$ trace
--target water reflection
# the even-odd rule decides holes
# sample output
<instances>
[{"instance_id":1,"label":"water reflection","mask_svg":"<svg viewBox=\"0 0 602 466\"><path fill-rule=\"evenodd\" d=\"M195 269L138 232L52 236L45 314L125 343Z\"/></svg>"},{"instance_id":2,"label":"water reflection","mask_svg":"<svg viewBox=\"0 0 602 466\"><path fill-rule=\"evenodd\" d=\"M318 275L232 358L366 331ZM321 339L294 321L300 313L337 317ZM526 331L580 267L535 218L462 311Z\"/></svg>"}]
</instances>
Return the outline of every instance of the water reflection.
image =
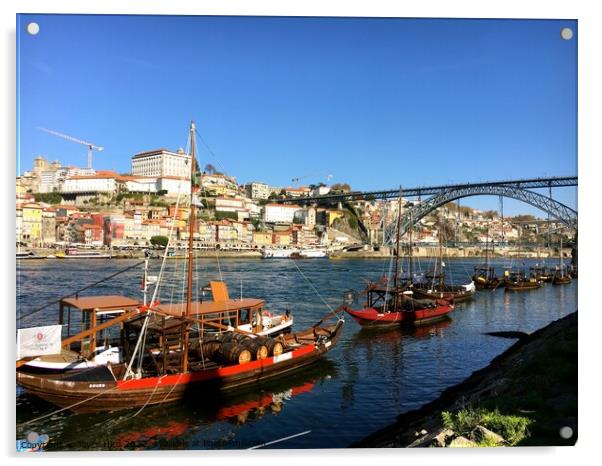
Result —
<instances>
[{"instance_id":1,"label":"water reflection","mask_svg":"<svg viewBox=\"0 0 602 466\"><path fill-rule=\"evenodd\" d=\"M61 413L35 424L35 429L45 433L52 439L60 439L49 444L47 450L98 449L120 450L125 449L195 449L204 440L197 437L200 433L221 423L235 428L259 422L266 416L278 416L285 413L287 405L300 395L308 394L318 385L332 379L337 373L336 363L324 359L294 375L245 390L219 395L211 395L201 392L183 402L147 407L142 410L119 411L114 413L84 414ZM53 412L56 408L23 391L17 398L18 413L17 422L17 437L24 437L33 426L29 425L19 430L19 424L45 413Z\"/></svg>"}]
</instances>

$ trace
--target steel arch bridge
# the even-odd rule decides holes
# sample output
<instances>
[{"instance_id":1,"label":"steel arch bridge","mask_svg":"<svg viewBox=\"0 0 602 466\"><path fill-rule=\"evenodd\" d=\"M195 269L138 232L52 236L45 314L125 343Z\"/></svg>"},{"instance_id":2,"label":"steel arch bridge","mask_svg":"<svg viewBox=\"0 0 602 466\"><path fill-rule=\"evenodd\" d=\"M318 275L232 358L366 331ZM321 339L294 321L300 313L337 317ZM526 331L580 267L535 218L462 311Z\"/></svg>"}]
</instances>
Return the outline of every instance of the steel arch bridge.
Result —
<instances>
[{"instance_id":1,"label":"steel arch bridge","mask_svg":"<svg viewBox=\"0 0 602 466\"><path fill-rule=\"evenodd\" d=\"M415 205L404 213L401 220L401 235L407 232L411 226L434 210L448 203L461 198L482 195L491 195L507 197L522 201L548 213L569 228L576 230L578 225L578 216L576 211L561 203L551 198L515 185L486 184L474 184L445 189L431 197ZM391 244L395 242L396 225L395 223L385 228L385 244Z\"/></svg>"}]
</instances>

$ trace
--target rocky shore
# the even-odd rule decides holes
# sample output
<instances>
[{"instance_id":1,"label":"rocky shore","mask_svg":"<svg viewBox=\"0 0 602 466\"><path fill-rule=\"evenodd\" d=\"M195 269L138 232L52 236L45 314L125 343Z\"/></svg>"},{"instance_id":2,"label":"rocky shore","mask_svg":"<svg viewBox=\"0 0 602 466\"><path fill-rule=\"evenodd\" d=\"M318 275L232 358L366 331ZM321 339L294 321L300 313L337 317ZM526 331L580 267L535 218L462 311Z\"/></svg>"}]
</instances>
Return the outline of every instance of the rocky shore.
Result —
<instances>
[{"instance_id":1,"label":"rocky shore","mask_svg":"<svg viewBox=\"0 0 602 466\"><path fill-rule=\"evenodd\" d=\"M501 446L541 446L574 445L577 438L577 311L531 334L516 332L492 332L491 337L517 338L518 342L497 357L486 367L474 373L463 382L444 391L440 397L417 410L400 415L395 423L351 445L351 447L456 447Z\"/></svg>"}]
</instances>

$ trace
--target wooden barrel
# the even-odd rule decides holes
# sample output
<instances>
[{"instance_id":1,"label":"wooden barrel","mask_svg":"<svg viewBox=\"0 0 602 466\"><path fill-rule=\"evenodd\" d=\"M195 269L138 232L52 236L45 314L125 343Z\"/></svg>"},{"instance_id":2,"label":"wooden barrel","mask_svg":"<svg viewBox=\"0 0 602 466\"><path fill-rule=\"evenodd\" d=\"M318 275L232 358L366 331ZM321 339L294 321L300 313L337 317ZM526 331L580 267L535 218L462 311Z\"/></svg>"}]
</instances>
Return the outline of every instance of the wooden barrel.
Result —
<instances>
[{"instance_id":1,"label":"wooden barrel","mask_svg":"<svg viewBox=\"0 0 602 466\"><path fill-rule=\"evenodd\" d=\"M253 359L261 360L268 357L268 348L263 344L255 339L250 338L242 344L245 348L250 351L251 355Z\"/></svg>"},{"instance_id":2,"label":"wooden barrel","mask_svg":"<svg viewBox=\"0 0 602 466\"><path fill-rule=\"evenodd\" d=\"M243 364L248 363L251 359L251 352L242 345L238 343L232 342L225 342L227 343L222 343L217 353L217 358L218 356L220 362L224 364Z\"/></svg>"},{"instance_id":3,"label":"wooden barrel","mask_svg":"<svg viewBox=\"0 0 602 466\"><path fill-rule=\"evenodd\" d=\"M214 339L209 340L205 340L197 347L196 352L198 357L208 359L215 360L218 352L222 345L221 341Z\"/></svg>"},{"instance_id":4,"label":"wooden barrel","mask_svg":"<svg viewBox=\"0 0 602 466\"><path fill-rule=\"evenodd\" d=\"M282 343L270 337L261 336L256 339L262 344L265 345L268 351L268 356L277 356L283 353L283 347Z\"/></svg>"},{"instance_id":5,"label":"wooden barrel","mask_svg":"<svg viewBox=\"0 0 602 466\"><path fill-rule=\"evenodd\" d=\"M220 336L220 340L223 342L234 342L243 344L252 339L251 337L241 333L235 332L225 332Z\"/></svg>"}]
</instances>

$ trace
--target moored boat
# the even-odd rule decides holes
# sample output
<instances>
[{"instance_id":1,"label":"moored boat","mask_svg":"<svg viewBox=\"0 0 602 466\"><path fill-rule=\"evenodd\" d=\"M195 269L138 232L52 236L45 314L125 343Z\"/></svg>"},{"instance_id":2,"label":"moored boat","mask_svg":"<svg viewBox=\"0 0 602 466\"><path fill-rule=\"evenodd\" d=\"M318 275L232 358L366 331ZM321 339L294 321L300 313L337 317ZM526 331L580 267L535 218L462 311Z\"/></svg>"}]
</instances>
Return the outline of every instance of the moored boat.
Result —
<instances>
[{"instance_id":1,"label":"moored boat","mask_svg":"<svg viewBox=\"0 0 602 466\"><path fill-rule=\"evenodd\" d=\"M262 258L291 258L292 255L296 255L301 256L299 249L295 248L263 248L261 251Z\"/></svg>"},{"instance_id":2,"label":"moored boat","mask_svg":"<svg viewBox=\"0 0 602 466\"><path fill-rule=\"evenodd\" d=\"M534 278L528 278L523 271L515 270L506 270L504 276L504 286L506 291L526 291L540 288L542 286L542 282Z\"/></svg>"},{"instance_id":3,"label":"moored boat","mask_svg":"<svg viewBox=\"0 0 602 466\"><path fill-rule=\"evenodd\" d=\"M66 259L98 259L111 258L111 254L103 253L99 251L82 251L75 248L70 248L66 250L65 254L57 254L55 258Z\"/></svg>"},{"instance_id":4,"label":"moored boat","mask_svg":"<svg viewBox=\"0 0 602 466\"><path fill-rule=\"evenodd\" d=\"M560 253L559 264L553 274L552 280L551 281L553 285L559 285L571 283L572 277L568 268L564 265L563 260L563 256L562 239L561 237L560 248Z\"/></svg>"},{"instance_id":5,"label":"moored boat","mask_svg":"<svg viewBox=\"0 0 602 466\"><path fill-rule=\"evenodd\" d=\"M395 269L393 277L393 282L390 286L388 280L382 280L378 283L370 283L364 292L367 296L367 300L358 310L351 307L356 300L353 292L347 294L346 304L342 308L355 319L357 323L365 327L375 327L408 325L421 325L445 318L455 309L453 299L415 299L413 295L412 249L411 228L409 242L409 267L408 280L400 280L399 268L401 219L401 194L400 192L397 225L395 257Z\"/></svg>"}]
</instances>

